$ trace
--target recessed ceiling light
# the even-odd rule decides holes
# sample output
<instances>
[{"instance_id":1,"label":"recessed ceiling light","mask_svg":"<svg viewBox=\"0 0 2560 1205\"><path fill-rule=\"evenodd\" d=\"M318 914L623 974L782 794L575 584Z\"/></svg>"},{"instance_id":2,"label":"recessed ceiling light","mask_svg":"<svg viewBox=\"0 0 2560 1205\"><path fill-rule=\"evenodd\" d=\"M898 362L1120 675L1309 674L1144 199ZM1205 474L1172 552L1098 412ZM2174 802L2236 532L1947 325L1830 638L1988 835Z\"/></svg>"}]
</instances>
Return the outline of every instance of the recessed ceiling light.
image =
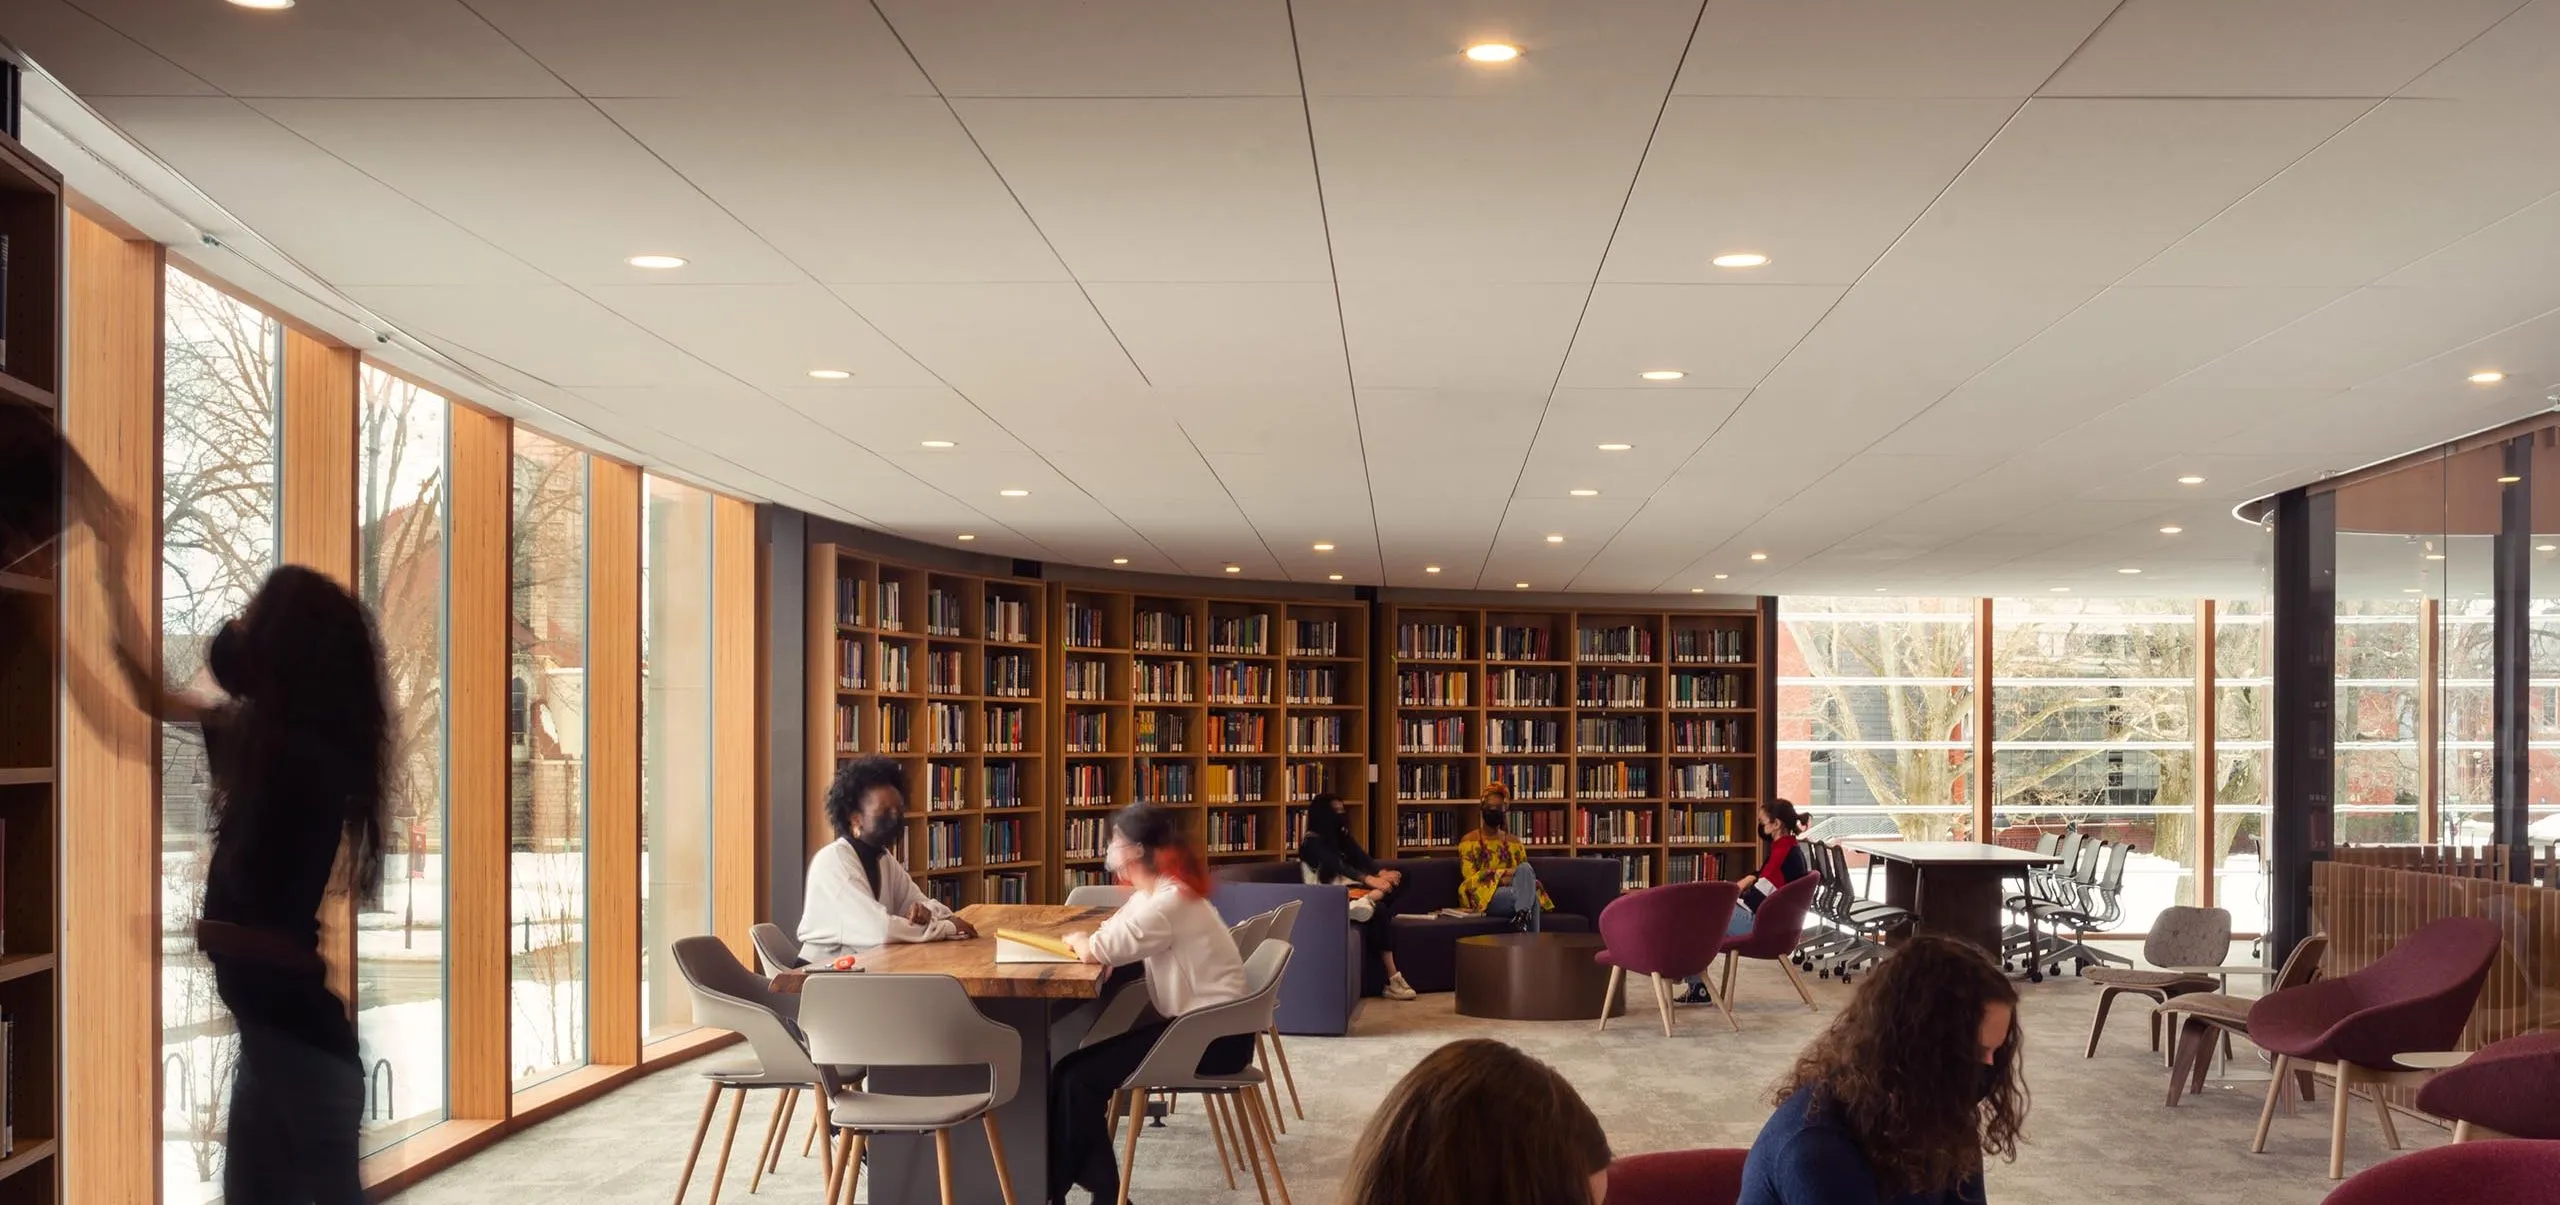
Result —
<instances>
[{"instance_id":1,"label":"recessed ceiling light","mask_svg":"<svg viewBox=\"0 0 2560 1205\"><path fill-rule=\"evenodd\" d=\"M2180 534L2183 530L2182 526L2174 525L2167 525L2159 528L2159 533L2169 535Z\"/></svg>"},{"instance_id":2,"label":"recessed ceiling light","mask_svg":"<svg viewBox=\"0 0 2560 1205\"><path fill-rule=\"evenodd\" d=\"M2501 371L2491 370L2485 370L2469 374L2467 378L2471 383L2482 384L2496 383L2505 379L2506 374Z\"/></svg>"},{"instance_id":3,"label":"recessed ceiling light","mask_svg":"<svg viewBox=\"0 0 2560 1205\"><path fill-rule=\"evenodd\" d=\"M654 270L662 270L678 268L686 265L687 260L677 256L661 254L642 254L629 257L626 262L632 267Z\"/></svg>"},{"instance_id":4,"label":"recessed ceiling light","mask_svg":"<svg viewBox=\"0 0 2560 1205\"><path fill-rule=\"evenodd\" d=\"M2404 592L2413 593L2423 593L2423 588L2417 587L2410 587L2408 588L2404 588Z\"/></svg>"},{"instance_id":5,"label":"recessed ceiling light","mask_svg":"<svg viewBox=\"0 0 2560 1205\"><path fill-rule=\"evenodd\" d=\"M2496 478L2497 483L2504 484L2513 484L2521 482L2522 479L2520 475L2503 475Z\"/></svg>"},{"instance_id":6,"label":"recessed ceiling light","mask_svg":"<svg viewBox=\"0 0 2560 1205\"><path fill-rule=\"evenodd\" d=\"M1696 594L1705 593L1705 587L1693 587L1689 589L1691 593Z\"/></svg>"},{"instance_id":7,"label":"recessed ceiling light","mask_svg":"<svg viewBox=\"0 0 2560 1205\"><path fill-rule=\"evenodd\" d=\"M921 446L928 449L949 449L957 446L953 441L936 439L921 440Z\"/></svg>"},{"instance_id":8,"label":"recessed ceiling light","mask_svg":"<svg viewBox=\"0 0 2560 1205\"><path fill-rule=\"evenodd\" d=\"M1731 269L1763 266L1769 262L1769 258L1764 254L1749 252L1739 252L1719 255L1711 259L1714 266Z\"/></svg>"},{"instance_id":9,"label":"recessed ceiling light","mask_svg":"<svg viewBox=\"0 0 2560 1205\"><path fill-rule=\"evenodd\" d=\"M1237 565L1228 565L1224 567L1224 572L1232 573L1241 573L1241 567Z\"/></svg>"},{"instance_id":10,"label":"recessed ceiling light","mask_svg":"<svg viewBox=\"0 0 2560 1205\"><path fill-rule=\"evenodd\" d=\"M1726 580L1729 578L1729 574L1725 573L1717 573L1712 576L1717 580Z\"/></svg>"},{"instance_id":11,"label":"recessed ceiling light","mask_svg":"<svg viewBox=\"0 0 2560 1205\"><path fill-rule=\"evenodd\" d=\"M1427 565L1424 571L1428 574L1437 574L1443 571L1439 565Z\"/></svg>"},{"instance_id":12,"label":"recessed ceiling light","mask_svg":"<svg viewBox=\"0 0 2560 1205\"><path fill-rule=\"evenodd\" d=\"M1515 582L1515 589L1529 589L1530 583L1523 581L1521 582Z\"/></svg>"},{"instance_id":13,"label":"recessed ceiling light","mask_svg":"<svg viewBox=\"0 0 2560 1205\"><path fill-rule=\"evenodd\" d=\"M2071 587L2067 586L2057 586L2049 588L2050 592L2062 593L2071 591Z\"/></svg>"},{"instance_id":14,"label":"recessed ceiling light","mask_svg":"<svg viewBox=\"0 0 2560 1205\"><path fill-rule=\"evenodd\" d=\"M1749 554L1749 559L1756 561L1766 561L1768 558L1768 553L1755 551Z\"/></svg>"},{"instance_id":15,"label":"recessed ceiling light","mask_svg":"<svg viewBox=\"0 0 2560 1205\"><path fill-rule=\"evenodd\" d=\"M1569 490L1569 495L1575 497L1591 497L1598 496L1600 491L1596 489L1583 488Z\"/></svg>"},{"instance_id":16,"label":"recessed ceiling light","mask_svg":"<svg viewBox=\"0 0 2560 1205\"><path fill-rule=\"evenodd\" d=\"M1013 488L999 490L1000 496L1007 497L1029 497L1030 490L1024 489Z\"/></svg>"},{"instance_id":17,"label":"recessed ceiling light","mask_svg":"<svg viewBox=\"0 0 2560 1205\"><path fill-rule=\"evenodd\" d=\"M2194 475L2187 475L2177 478L2177 483L2185 485L2195 485L2202 484L2205 480L2202 476Z\"/></svg>"},{"instance_id":18,"label":"recessed ceiling light","mask_svg":"<svg viewBox=\"0 0 2560 1205\"><path fill-rule=\"evenodd\" d=\"M1339 573L1328 574L1328 580L1337 581L1343 580L1344 575Z\"/></svg>"},{"instance_id":19,"label":"recessed ceiling light","mask_svg":"<svg viewBox=\"0 0 2560 1205\"><path fill-rule=\"evenodd\" d=\"M813 379L829 381L837 381L849 379L852 375L849 371L834 369L813 369L808 371L807 375Z\"/></svg>"},{"instance_id":20,"label":"recessed ceiling light","mask_svg":"<svg viewBox=\"0 0 2560 1205\"><path fill-rule=\"evenodd\" d=\"M1606 452L1620 452L1631 450L1632 445L1625 443L1602 443L1595 446L1598 450Z\"/></svg>"},{"instance_id":21,"label":"recessed ceiling light","mask_svg":"<svg viewBox=\"0 0 2560 1205\"><path fill-rule=\"evenodd\" d=\"M2549 552L2560 551L2560 545L2548 544L2535 545L2535 551L2548 553Z\"/></svg>"},{"instance_id":22,"label":"recessed ceiling light","mask_svg":"<svg viewBox=\"0 0 2560 1205\"><path fill-rule=\"evenodd\" d=\"M2125 567L2118 570L2119 574L2132 575L2143 573L2142 569L2135 567Z\"/></svg>"},{"instance_id":23,"label":"recessed ceiling light","mask_svg":"<svg viewBox=\"0 0 2560 1205\"><path fill-rule=\"evenodd\" d=\"M2446 559L2446 554L2436 553L2427 553L2424 558L2430 561L2442 561Z\"/></svg>"},{"instance_id":24,"label":"recessed ceiling light","mask_svg":"<svg viewBox=\"0 0 2560 1205\"><path fill-rule=\"evenodd\" d=\"M1313 550L1319 552L1329 552L1334 551L1336 546L1332 543L1328 542L1319 542L1312 545Z\"/></svg>"},{"instance_id":25,"label":"recessed ceiling light","mask_svg":"<svg viewBox=\"0 0 2560 1205\"><path fill-rule=\"evenodd\" d=\"M1521 51L1517 46L1500 43L1482 43L1466 47L1465 57L1478 63L1501 63L1513 61L1520 57Z\"/></svg>"},{"instance_id":26,"label":"recessed ceiling light","mask_svg":"<svg viewBox=\"0 0 2560 1205\"><path fill-rule=\"evenodd\" d=\"M1686 372L1678 370L1652 370L1639 373L1642 379L1649 381L1675 381L1685 378Z\"/></svg>"},{"instance_id":27,"label":"recessed ceiling light","mask_svg":"<svg viewBox=\"0 0 2560 1205\"><path fill-rule=\"evenodd\" d=\"M1116 565L1124 565L1128 564L1130 559L1126 557L1116 557L1112 559L1112 563Z\"/></svg>"},{"instance_id":28,"label":"recessed ceiling light","mask_svg":"<svg viewBox=\"0 0 2560 1205\"><path fill-rule=\"evenodd\" d=\"M265 11L279 11L292 8L297 0L229 0L235 6L249 9Z\"/></svg>"},{"instance_id":29,"label":"recessed ceiling light","mask_svg":"<svg viewBox=\"0 0 2560 1205\"><path fill-rule=\"evenodd\" d=\"M1873 591L1880 593L1888 592L1888 587L1876 587Z\"/></svg>"},{"instance_id":30,"label":"recessed ceiling light","mask_svg":"<svg viewBox=\"0 0 2560 1205\"><path fill-rule=\"evenodd\" d=\"M974 534L963 533L956 536L959 541L967 542L973 541L977 538Z\"/></svg>"},{"instance_id":31,"label":"recessed ceiling light","mask_svg":"<svg viewBox=\"0 0 2560 1205\"><path fill-rule=\"evenodd\" d=\"M1559 544L1564 542L1565 537L1561 534L1550 534L1545 537L1546 542L1552 544Z\"/></svg>"}]
</instances>

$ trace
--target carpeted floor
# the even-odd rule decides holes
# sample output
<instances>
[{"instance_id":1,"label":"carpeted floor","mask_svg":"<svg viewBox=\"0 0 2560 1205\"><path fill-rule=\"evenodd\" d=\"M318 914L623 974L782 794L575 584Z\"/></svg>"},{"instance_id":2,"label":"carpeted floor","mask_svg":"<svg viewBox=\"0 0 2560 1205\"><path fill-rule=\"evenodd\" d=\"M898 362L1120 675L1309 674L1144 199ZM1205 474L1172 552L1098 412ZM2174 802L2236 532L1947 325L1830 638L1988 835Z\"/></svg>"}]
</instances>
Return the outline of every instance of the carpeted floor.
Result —
<instances>
[{"instance_id":1,"label":"carpeted floor","mask_svg":"<svg viewBox=\"0 0 2560 1205\"><path fill-rule=\"evenodd\" d=\"M1292 1038L1289 1051L1307 1114L1279 1141L1292 1195L1300 1205L1331 1205L1356 1135L1385 1087L1429 1050L1458 1036L1491 1036L1511 1042L1563 1069L1595 1110L1621 1153L1705 1146L1748 1146L1767 1112L1766 1088L1849 989L1815 981L1826 1016L1806 1013L1772 967L1755 963L1744 970L1738 1009L1744 1032L1733 1034L1712 1008L1681 1008L1678 1035L1665 1040L1641 990L1628 1017L1597 1034L1589 1023L1486 1022L1457 1017L1445 993L1408 1003L1368 1000L1345 1039ZM2000 1203L2180 1202L2195 1205L2311 1205L2325 1197L2326 1108L2278 1120L2266 1155L2246 1151L2265 1080L2219 1080L2175 1110L2162 1107L2166 1071L2147 1049L2144 1005L2120 1001L2096 1059L2080 1056L2098 989L2074 978L2022 986L2032 1107L2021 1158L1990 1172L1990 1197ZM506 1205L669 1200L700 1104L702 1087L686 1068L675 1068L515 1136L402 1196L409 1205L502 1202ZM1250 1180L1240 1196L1227 1192L1199 1112L1188 1104L1167 1125L1142 1136L1132 1197L1149 1205L1253 1201ZM723 1198L814 1201L821 1191L817 1160L791 1156L754 1198L745 1197L749 1154L763 1131L763 1116L750 1112ZM2349 1119L2349 1174L2387 1156L2369 1105L2360 1102ZM2406 1119L2400 1133L2412 1147L2443 1143L2443 1129ZM711 1156L707 1151L688 1200L704 1202ZM2257 1066L2244 1051L2235 1076Z\"/></svg>"}]
</instances>

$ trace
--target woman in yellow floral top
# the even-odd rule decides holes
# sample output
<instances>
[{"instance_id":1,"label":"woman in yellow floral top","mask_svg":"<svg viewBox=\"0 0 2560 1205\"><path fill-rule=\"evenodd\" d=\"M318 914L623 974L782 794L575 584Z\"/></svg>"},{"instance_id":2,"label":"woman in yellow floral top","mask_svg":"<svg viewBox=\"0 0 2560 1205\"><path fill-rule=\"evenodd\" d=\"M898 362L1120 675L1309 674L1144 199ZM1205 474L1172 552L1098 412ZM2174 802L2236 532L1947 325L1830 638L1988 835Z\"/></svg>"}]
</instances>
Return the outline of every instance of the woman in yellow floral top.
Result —
<instances>
[{"instance_id":1,"label":"woman in yellow floral top","mask_svg":"<svg viewBox=\"0 0 2560 1205\"><path fill-rule=\"evenodd\" d=\"M1480 807L1480 826L1459 841L1462 880L1459 887L1460 907L1494 916L1526 916L1530 930L1537 931L1539 914L1555 906L1536 881L1525 844L1508 830L1504 805L1510 800L1506 786L1497 782L1486 785Z\"/></svg>"}]
</instances>

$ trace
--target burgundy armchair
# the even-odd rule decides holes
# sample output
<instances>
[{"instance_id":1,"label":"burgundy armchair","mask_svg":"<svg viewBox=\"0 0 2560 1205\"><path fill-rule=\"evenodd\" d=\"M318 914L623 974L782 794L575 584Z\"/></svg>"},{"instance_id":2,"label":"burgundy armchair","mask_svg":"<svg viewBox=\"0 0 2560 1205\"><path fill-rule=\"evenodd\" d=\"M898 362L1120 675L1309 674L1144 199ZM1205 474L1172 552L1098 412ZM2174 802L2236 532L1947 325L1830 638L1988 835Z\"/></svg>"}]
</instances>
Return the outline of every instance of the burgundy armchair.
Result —
<instances>
[{"instance_id":1,"label":"burgundy armchair","mask_svg":"<svg viewBox=\"0 0 2560 1205\"><path fill-rule=\"evenodd\" d=\"M2440 1071L2420 1089L2415 1101L2420 1110L2455 1122L2454 1141L2463 1143L2480 1131L2515 1139L2560 1140L2560 1032L2537 1032L2488 1044L2460 1065Z\"/></svg>"},{"instance_id":2,"label":"burgundy armchair","mask_svg":"<svg viewBox=\"0 0 2560 1205\"><path fill-rule=\"evenodd\" d=\"M1739 1200L1747 1150L1736 1148L1711 1148L1632 1155L1615 1159L1607 1169L1608 1205L1734 1205Z\"/></svg>"},{"instance_id":3,"label":"burgundy armchair","mask_svg":"<svg viewBox=\"0 0 2560 1205\"><path fill-rule=\"evenodd\" d=\"M2247 1023L2251 1040L2276 1058L2252 1153L2263 1152L2287 1070L2307 1070L2333 1078L2334 1088L2329 1178L2341 1178L2346 1117L2353 1086L2363 1083L2371 1092L2388 1146L2399 1149L2396 1129L2379 1087L2421 1082L2427 1073L2396 1069L2395 1058L2400 1053L2451 1050L2459 1040L2500 946L2499 928L2483 918L2456 917L2437 920L2411 933L2374 963L2356 972L2268 994L2251 1007Z\"/></svg>"},{"instance_id":4,"label":"burgundy armchair","mask_svg":"<svg viewBox=\"0 0 2560 1205\"><path fill-rule=\"evenodd\" d=\"M1650 976L1666 1037L1673 1035L1671 999L1667 982L1705 973L1721 949L1739 890L1732 882L1695 882L1654 887L1621 896L1601 911L1598 928L1607 947L1594 955L1595 962L1611 969L1608 991L1602 1003L1599 1027L1605 1031L1609 1003L1618 998L1627 972ZM1729 1006L1721 997L1717 1002L1731 1021Z\"/></svg>"},{"instance_id":5,"label":"burgundy armchair","mask_svg":"<svg viewBox=\"0 0 2560 1205\"><path fill-rule=\"evenodd\" d=\"M1819 873L1808 873L1787 882L1768 896L1753 913L1753 927L1747 935L1725 938L1722 947L1724 962L1719 994L1730 1021L1737 959L1775 961L1810 1011L1820 1012L1791 958L1800 944L1807 915L1820 884Z\"/></svg>"},{"instance_id":6,"label":"burgundy armchair","mask_svg":"<svg viewBox=\"0 0 2560 1205\"><path fill-rule=\"evenodd\" d=\"M2395 1158L2367 1170L2335 1189L2323 1205L2414 1205L2458 1199L2466 1205L2545 1205L2552 1200L2553 1185L2560 1182L2560 1143L2523 1141L2485 1141L2439 1147Z\"/></svg>"}]
</instances>

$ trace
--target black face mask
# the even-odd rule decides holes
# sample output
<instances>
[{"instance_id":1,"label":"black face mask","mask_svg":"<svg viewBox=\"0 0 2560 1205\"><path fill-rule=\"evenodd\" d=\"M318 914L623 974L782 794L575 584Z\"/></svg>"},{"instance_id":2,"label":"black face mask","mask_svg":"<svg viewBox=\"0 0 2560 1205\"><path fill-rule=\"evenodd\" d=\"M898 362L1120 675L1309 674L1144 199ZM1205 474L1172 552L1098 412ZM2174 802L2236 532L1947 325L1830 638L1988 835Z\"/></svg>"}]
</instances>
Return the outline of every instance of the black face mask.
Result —
<instances>
[{"instance_id":1,"label":"black face mask","mask_svg":"<svg viewBox=\"0 0 2560 1205\"><path fill-rule=\"evenodd\" d=\"M1505 812L1501 809L1488 807L1480 810L1480 822L1484 828L1494 830L1504 829L1506 822Z\"/></svg>"},{"instance_id":2,"label":"black face mask","mask_svg":"<svg viewBox=\"0 0 2560 1205\"><path fill-rule=\"evenodd\" d=\"M884 849L896 842L903 829L903 816L895 813L883 812L866 819L858 835L865 842Z\"/></svg>"},{"instance_id":3,"label":"black face mask","mask_svg":"<svg viewBox=\"0 0 2560 1205\"><path fill-rule=\"evenodd\" d=\"M207 651L207 666L216 684L227 694L236 698L246 696L245 640L239 619L234 619L225 623L212 640Z\"/></svg>"},{"instance_id":4,"label":"black face mask","mask_svg":"<svg viewBox=\"0 0 2560 1205\"><path fill-rule=\"evenodd\" d=\"M1977 1099L1987 1101L1997 1092L2003 1081L2003 1073L2001 1067L1996 1064L1980 1066L1977 1079Z\"/></svg>"}]
</instances>

